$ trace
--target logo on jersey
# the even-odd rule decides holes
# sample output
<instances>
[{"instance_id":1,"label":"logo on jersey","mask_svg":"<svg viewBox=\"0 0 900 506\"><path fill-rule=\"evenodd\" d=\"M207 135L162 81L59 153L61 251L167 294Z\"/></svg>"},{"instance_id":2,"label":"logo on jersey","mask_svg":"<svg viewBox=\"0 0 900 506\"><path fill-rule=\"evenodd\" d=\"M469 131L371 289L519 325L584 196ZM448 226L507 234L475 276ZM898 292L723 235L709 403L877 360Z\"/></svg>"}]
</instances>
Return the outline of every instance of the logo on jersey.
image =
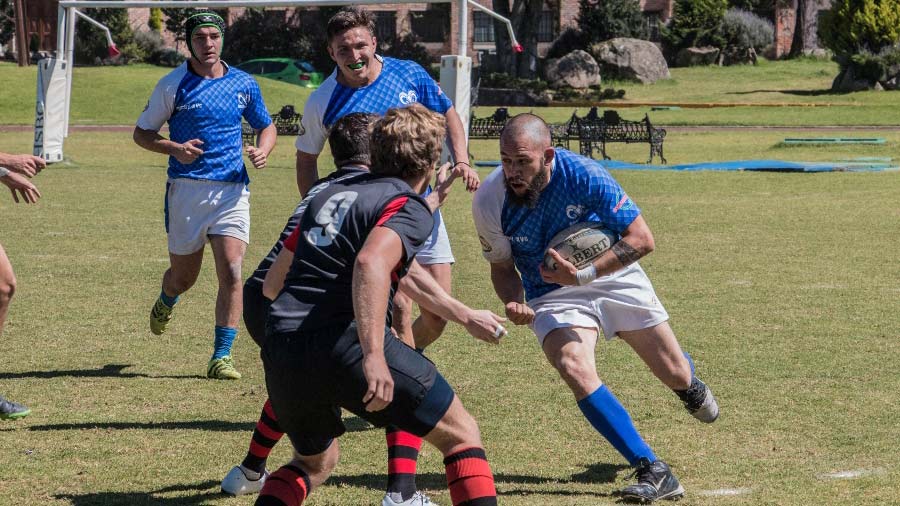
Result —
<instances>
[{"instance_id":1,"label":"logo on jersey","mask_svg":"<svg viewBox=\"0 0 900 506\"><path fill-rule=\"evenodd\" d=\"M175 110L179 111L190 110L198 109L202 108L203 104L201 103L194 103L190 104L187 104L176 106Z\"/></svg>"},{"instance_id":2,"label":"logo on jersey","mask_svg":"<svg viewBox=\"0 0 900 506\"><path fill-rule=\"evenodd\" d=\"M485 238L480 235L479 236L479 240L482 246L482 248L483 252L488 253L492 251L492 247L491 246L487 241Z\"/></svg>"},{"instance_id":3,"label":"logo on jersey","mask_svg":"<svg viewBox=\"0 0 900 506\"><path fill-rule=\"evenodd\" d=\"M507 238L512 242L519 244L524 244L529 242L529 238L526 236L511 236Z\"/></svg>"},{"instance_id":4,"label":"logo on jersey","mask_svg":"<svg viewBox=\"0 0 900 506\"><path fill-rule=\"evenodd\" d=\"M237 100L238 108L241 109L245 109L249 103L249 96L241 92L237 92Z\"/></svg>"},{"instance_id":5,"label":"logo on jersey","mask_svg":"<svg viewBox=\"0 0 900 506\"><path fill-rule=\"evenodd\" d=\"M410 90L407 92L401 92L399 95L399 99L400 103L404 105L408 105L412 103L417 103L418 99L416 92L414 90Z\"/></svg>"},{"instance_id":6,"label":"logo on jersey","mask_svg":"<svg viewBox=\"0 0 900 506\"><path fill-rule=\"evenodd\" d=\"M566 215L569 220L578 220L585 212L585 208L581 205L570 205L566 207Z\"/></svg>"},{"instance_id":7,"label":"logo on jersey","mask_svg":"<svg viewBox=\"0 0 900 506\"><path fill-rule=\"evenodd\" d=\"M616 205L613 209L613 213L617 213L620 209L626 209L632 208L633 204L629 198L628 195L623 193L620 199Z\"/></svg>"}]
</instances>

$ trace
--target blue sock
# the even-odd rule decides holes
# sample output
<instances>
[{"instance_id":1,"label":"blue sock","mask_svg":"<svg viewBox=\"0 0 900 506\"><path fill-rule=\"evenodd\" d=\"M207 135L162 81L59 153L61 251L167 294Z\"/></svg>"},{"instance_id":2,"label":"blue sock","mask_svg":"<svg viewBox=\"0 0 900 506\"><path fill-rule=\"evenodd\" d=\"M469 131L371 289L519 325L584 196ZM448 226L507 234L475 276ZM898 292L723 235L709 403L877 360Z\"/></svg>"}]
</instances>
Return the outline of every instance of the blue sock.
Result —
<instances>
[{"instance_id":1,"label":"blue sock","mask_svg":"<svg viewBox=\"0 0 900 506\"><path fill-rule=\"evenodd\" d=\"M657 460L656 456L637 431L630 416L619 401L605 385L601 385L596 391L578 402L579 407L592 426L606 438L628 461L632 466L637 465L641 458L646 458L653 462Z\"/></svg>"},{"instance_id":2,"label":"blue sock","mask_svg":"<svg viewBox=\"0 0 900 506\"><path fill-rule=\"evenodd\" d=\"M179 296L177 295L173 297L168 296L162 289L159 297L165 305L171 308L178 302Z\"/></svg>"},{"instance_id":3,"label":"blue sock","mask_svg":"<svg viewBox=\"0 0 900 506\"><path fill-rule=\"evenodd\" d=\"M692 377L695 373L695 365L690 354L688 352L684 351L683 350L683 355L687 360L689 364L692 375Z\"/></svg>"},{"instance_id":4,"label":"blue sock","mask_svg":"<svg viewBox=\"0 0 900 506\"><path fill-rule=\"evenodd\" d=\"M231 354L232 345L237 333L237 329L232 327L215 326L215 335L213 359L217 359L222 358Z\"/></svg>"}]
</instances>

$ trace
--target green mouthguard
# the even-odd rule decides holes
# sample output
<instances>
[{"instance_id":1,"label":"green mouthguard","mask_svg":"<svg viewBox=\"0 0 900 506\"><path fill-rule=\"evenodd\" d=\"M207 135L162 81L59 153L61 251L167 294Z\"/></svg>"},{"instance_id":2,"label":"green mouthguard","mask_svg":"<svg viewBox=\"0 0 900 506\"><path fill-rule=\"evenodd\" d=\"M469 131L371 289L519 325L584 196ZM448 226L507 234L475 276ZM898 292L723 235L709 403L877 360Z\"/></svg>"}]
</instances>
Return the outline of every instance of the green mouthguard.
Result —
<instances>
[{"instance_id":1,"label":"green mouthguard","mask_svg":"<svg viewBox=\"0 0 900 506\"><path fill-rule=\"evenodd\" d=\"M347 66L353 70L357 70L363 68L365 65L365 63L363 62L352 64Z\"/></svg>"}]
</instances>

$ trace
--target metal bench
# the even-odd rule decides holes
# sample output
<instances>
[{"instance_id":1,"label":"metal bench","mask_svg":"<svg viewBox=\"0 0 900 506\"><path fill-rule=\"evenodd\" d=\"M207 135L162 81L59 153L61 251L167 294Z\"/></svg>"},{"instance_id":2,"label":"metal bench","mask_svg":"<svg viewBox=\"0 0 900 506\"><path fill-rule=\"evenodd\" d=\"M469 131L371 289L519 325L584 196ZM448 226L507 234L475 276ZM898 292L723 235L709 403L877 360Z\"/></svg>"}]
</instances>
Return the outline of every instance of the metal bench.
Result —
<instances>
[{"instance_id":1,"label":"metal bench","mask_svg":"<svg viewBox=\"0 0 900 506\"><path fill-rule=\"evenodd\" d=\"M580 154L593 158L594 151L598 150L604 159L610 159L606 151L606 144L611 142L632 143L648 143L650 147L650 153L647 163L652 163L654 155L658 155L662 163L666 163L663 152L663 144L666 134L666 130L652 125L646 113L642 121L631 121L622 119L615 110L605 110L602 116L598 115L597 108L593 107L586 116L580 118L574 113L569 123L570 127L570 133L580 141Z\"/></svg>"},{"instance_id":2,"label":"metal bench","mask_svg":"<svg viewBox=\"0 0 900 506\"><path fill-rule=\"evenodd\" d=\"M469 139L499 139L502 131L510 117L506 108L498 108L491 116L483 118L477 118L473 116L470 121L469 134ZM569 136L570 124L550 124L551 135L554 146L569 149Z\"/></svg>"},{"instance_id":3,"label":"metal bench","mask_svg":"<svg viewBox=\"0 0 900 506\"><path fill-rule=\"evenodd\" d=\"M277 135L289 135L294 136L299 135L304 131L301 122L302 118L302 114L296 112L293 105L284 105L278 113L270 115L276 129ZM242 121L242 140L244 145L255 145L256 141L256 131L247 123Z\"/></svg>"},{"instance_id":4,"label":"metal bench","mask_svg":"<svg viewBox=\"0 0 900 506\"><path fill-rule=\"evenodd\" d=\"M577 140L580 144L580 154L593 158L596 150L606 160L610 159L606 151L606 144L611 142L632 143L648 143L650 147L650 155L647 163L652 163L654 155L659 156L662 163L666 163L663 152L663 144L666 134L666 130L652 125L647 114L642 121L631 121L622 119L615 110L606 110L601 117L596 107L592 107L584 117L579 117L576 110L566 124L549 124L553 146L568 149L572 140ZM472 117L470 121L469 139L498 139L510 117L506 108L498 108L491 116L483 118Z\"/></svg>"}]
</instances>

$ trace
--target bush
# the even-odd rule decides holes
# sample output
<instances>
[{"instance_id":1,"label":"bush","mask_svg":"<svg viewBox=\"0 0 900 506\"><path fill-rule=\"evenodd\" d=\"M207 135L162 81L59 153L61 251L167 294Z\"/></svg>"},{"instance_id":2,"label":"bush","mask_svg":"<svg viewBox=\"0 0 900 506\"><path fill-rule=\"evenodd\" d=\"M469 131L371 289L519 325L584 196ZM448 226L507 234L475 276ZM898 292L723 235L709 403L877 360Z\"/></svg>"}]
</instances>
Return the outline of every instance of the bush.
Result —
<instances>
[{"instance_id":1,"label":"bush","mask_svg":"<svg viewBox=\"0 0 900 506\"><path fill-rule=\"evenodd\" d=\"M588 46L588 37L581 31L574 27L567 27L552 43L545 58L559 58L577 49L586 50Z\"/></svg>"},{"instance_id":2,"label":"bush","mask_svg":"<svg viewBox=\"0 0 900 506\"><path fill-rule=\"evenodd\" d=\"M722 35L727 46L740 48L742 49L753 48L758 54L774 42L774 27L771 22L745 10L732 8L725 13L722 26Z\"/></svg>"},{"instance_id":3,"label":"bush","mask_svg":"<svg viewBox=\"0 0 900 506\"><path fill-rule=\"evenodd\" d=\"M823 45L832 50L842 67L848 64L852 56L864 52L874 55L881 51L900 42L900 0L836 0L831 10L823 12L819 22L818 33Z\"/></svg>"},{"instance_id":4,"label":"bush","mask_svg":"<svg viewBox=\"0 0 900 506\"><path fill-rule=\"evenodd\" d=\"M152 30L158 33L161 32L163 25L163 16L162 9L158 8L151 8L148 23L148 27Z\"/></svg>"},{"instance_id":5,"label":"bush","mask_svg":"<svg viewBox=\"0 0 900 506\"><path fill-rule=\"evenodd\" d=\"M712 46L722 48L725 42L722 36L722 27L727 7L727 0L676 0L673 12L673 17L669 25L661 29L663 44L667 56L671 58L682 49L690 47Z\"/></svg>"},{"instance_id":6,"label":"bush","mask_svg":"<svg viewBox=\"0 0 900 506\"><path fill-rule=\"evenodd\" d=\"M226 61L235 64L255 58L278 57L301 59L310 59L321 51L322 46L309 36L301 26L297 14L287 18L284 10L247 9L244 14L227 28L221 57Z\"/></svg>"},{"instance_id":7,"label":"bush","mask_svg":"<svg viewBox=\"0 0 900 506\"><path fill-rule=\"evenodd\" d=\"M638 0L579 0L579 12L577 20L578 26L588 45L618 37L641 38L646 38L646 31L642 12Z\"/></svg>"},{"instance_id":8,"label":"bush","mask_svg":"<svg viewBox=\"0 0 900 506\"><path fill-rule=\"evenodd\" d=\"M872 82L879 81L885 81L900 74L900 44L886 47L876 54L864 50L854 55L849 58L849 66L853 67L857 76L864 78Z\"/></svg>"}]
</instances>

